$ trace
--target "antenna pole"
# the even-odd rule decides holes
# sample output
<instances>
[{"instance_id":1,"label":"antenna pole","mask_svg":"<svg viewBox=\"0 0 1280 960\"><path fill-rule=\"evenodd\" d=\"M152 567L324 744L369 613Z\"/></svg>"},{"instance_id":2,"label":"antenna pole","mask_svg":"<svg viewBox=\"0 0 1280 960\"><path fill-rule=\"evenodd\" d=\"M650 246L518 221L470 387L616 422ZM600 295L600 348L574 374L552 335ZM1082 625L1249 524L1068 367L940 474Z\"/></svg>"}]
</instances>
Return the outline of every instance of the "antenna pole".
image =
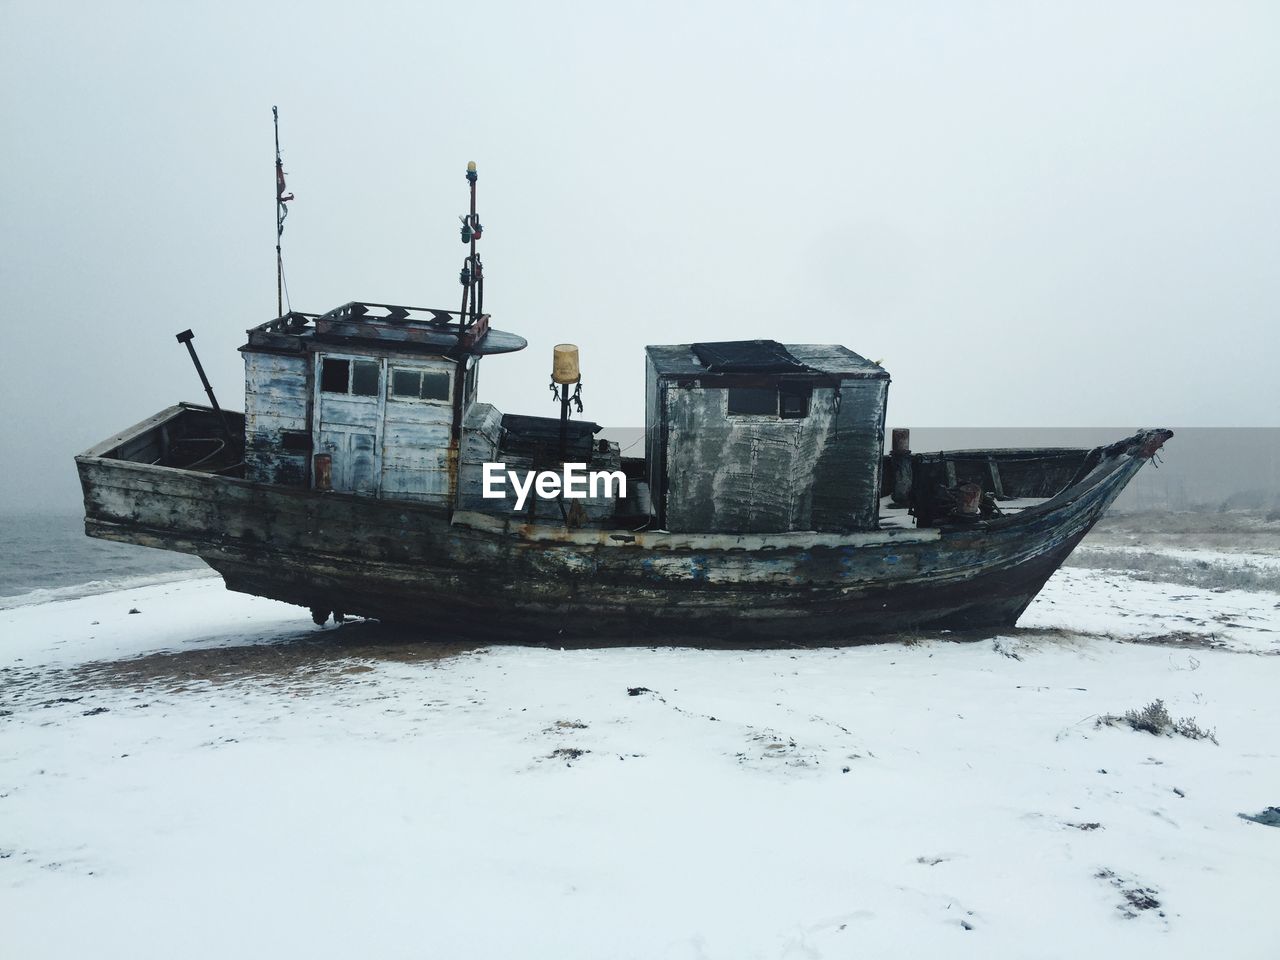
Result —
<instances>
[{"instance_id":1,"label":"antenna pole","mask_svg":"<svg viewBox=\"0 0 1280 960\"><path fill-rule=\"evenodd\" d=\"M476 252L476 243L480 236L481 230L476 208L476 196L478 175L474 168L468 167L468 177L470 188L470 219L472 226L472 236L470 244L470 256L473 266L473 275L476 289L472 305L472 312L473 322L478 318L482 311L483 293L483 275L481 263Z\"/></svg>"},{"instance_id":2,"label":"antenna pole","mask_svg":"<svg viewBox=\"0 0 1280 960\"><path fill-rule=\"evenodd\" d=\"M281 241L285 220L288 213L287 202L294 200L294 195L286 192L286 185L280 149L279 136L278 109L273 104L272 110L275 135L276 214L277 236L276 250L277 256L277 316L284 316L283 287L283 267Z\"/></svg>"},{"instance_id":3,"label":"antenna pole","mask_svg":"<svg viewBox=\"0 0 1280 960\"><path fill-rule=\"evenodd\" d=\"M476 242L481 238L483 229L476 211L476 187L478 175L475 161L467 163L466 175L470 188L470 213L462 217L461 241L469 246L469 252L460 275L460 281L463 287L462 301L459 320L460 330L464 330L471 324L479 319L483 308L483 266L476 252Z\"/></svg>"},{"instance_id":4,"label":"antenna pole","mask_svg":"<svg viewBox=\"0 0 1280 960\"><path fill-rule=\"evenodd\" d=\"M282 162L279 145L278 120L278 108L273 104L273 122L275 134L276 207L277 221L277 241L276 245L277 261L277 318L283 314L282 279L283 274L281 241L283 225L283 218L281 214L282 206L280 199L281 191L280 186L283 181L283 173Z\"/></svg>"}]
</instances>

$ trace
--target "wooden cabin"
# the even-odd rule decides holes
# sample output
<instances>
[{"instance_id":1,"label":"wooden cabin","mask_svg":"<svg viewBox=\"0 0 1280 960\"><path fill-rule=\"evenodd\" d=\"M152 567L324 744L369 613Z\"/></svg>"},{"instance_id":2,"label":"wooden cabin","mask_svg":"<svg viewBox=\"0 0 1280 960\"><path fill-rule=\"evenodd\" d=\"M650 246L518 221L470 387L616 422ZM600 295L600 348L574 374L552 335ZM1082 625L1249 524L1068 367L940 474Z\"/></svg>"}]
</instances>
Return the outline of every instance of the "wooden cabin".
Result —
<instances>
[{"instance_id":1,"label":"wooden cabin","mask_svg":"<svg viewBox=\"0 0 1280 960\"><path fill-rule=\"evenodd\" d=\"M492 330L483 348L463 341L444 323L402 308L353 303L318 317L293 314L253 329L241 351L245 359L246 477L251 480L301 486L322 485L339 492L451 506L456 493L456 463L461 425L475 403L480 358L485 355L524 348L524 339ZM317 475L316 456L324 458L322 475Z\"/></svg>"},{"instance_id":2,"label":"wooden cabin","mask_svg":"<svg viewBox=\"0 0 1280 960\"><path fill-rule=\"evenodd\" d=\"M560 464L560 422L553 418L504 415L476 398L480 363L485 356L516 351L527 346L523 337L489 328L484 316L479 328L461 326L452 312L351 302L324 315L290 314L248 331L248 342L240 348L245 360L245 478L268 483L328 489L336 492L501 514L515 512L514 499L484 499L481 494L482 467L485 462L504 462L512 469L550 469ZM589 464L594 469L617 469L620 461L617 445L594 440L598 424L573 420L566 431L565 459ZM604 523L615 515L615 498L579 500L573 517L577 524ZM549 506L535 497L523 512L527 517L560 518L559 504Z\"/></svg>"},{"instance_id":3,"label":"wooden cabin","mask_svg":"<svg viewBox=\"0 0 1280 960\"><path fill-rule=\"evenodd\" d=\"M885 413L889 373L876 364L839 345L782 344L769 340L648 346L646 374L646 460L655 526L675 532L766 533L805 530L839 532L876 529L878 520Z\"/></svg>"}]
</instances>

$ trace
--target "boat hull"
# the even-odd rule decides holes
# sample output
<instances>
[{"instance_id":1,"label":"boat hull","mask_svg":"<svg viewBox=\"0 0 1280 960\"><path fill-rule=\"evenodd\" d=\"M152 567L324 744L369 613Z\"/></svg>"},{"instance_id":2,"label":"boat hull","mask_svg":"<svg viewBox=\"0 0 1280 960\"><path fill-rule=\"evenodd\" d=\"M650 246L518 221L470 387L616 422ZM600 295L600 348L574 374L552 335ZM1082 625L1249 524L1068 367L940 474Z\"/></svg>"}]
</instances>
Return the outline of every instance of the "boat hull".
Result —
<instances>
[{"instance_id":1,"label":"boat hull","mask_svg":"<svg viewBox=\"0 0 1280 960\"><path fill-rule=\"evenodd\" d=\"M116 458L99 448L77 458L85 496L87 533L92 536L196 554L220 573L229 589L329 612L416 624L430 635L488 640L547 641L572 638L634 642L772 642L833 641L926 628L967 629L1010 626L1169 432L1150 430L1098 452L1093 469L1055 497L1022 513L961 527L848 534L711 535L565 529L408 503L280 486Z\"/></svg>"}]
</instances>

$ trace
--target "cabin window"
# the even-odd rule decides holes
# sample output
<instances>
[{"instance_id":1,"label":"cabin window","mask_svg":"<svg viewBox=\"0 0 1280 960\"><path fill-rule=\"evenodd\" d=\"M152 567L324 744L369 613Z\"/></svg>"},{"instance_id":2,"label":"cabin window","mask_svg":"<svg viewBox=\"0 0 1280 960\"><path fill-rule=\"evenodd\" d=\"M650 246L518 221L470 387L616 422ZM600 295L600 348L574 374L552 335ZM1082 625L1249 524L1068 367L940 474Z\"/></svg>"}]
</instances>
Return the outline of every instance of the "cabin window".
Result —
<instances>
[{"instance_id":1,"label":"cabin window","mask_svg":"<svg viewBox=\"0 0 1280 960\"><path fill-rule=\"evenodd\" d=\"M423 371L422 376L422 388L420 394L421 399L427 400L448 401L450 392L450 374L443 372L437 372Z\"/></svg>"},{"instance_id":2,"label":"cabin window","mask_svg":"<svg viewBox=\"0 0 1280 960\"><path fill-rule=\"evenodd\" d=\"M360 396L377 397L380 379L380 363L376 361L324 358L321 367L320 387L322 392Z\"/></svg>"},{"instance_id":3,"label":"cabin window","mask_svg":"<svg viewBox=\"0 0 1280 960\"><path fill-rule=\"evenodd\" d=\"M380 366L379 362L363 361L355 361L353 365L351 394L359 396L377 396L380 382Z\"/></svg>"},{"instance_id":4,"label":"cabin window","mask_svg":"<svg viewBox=\"0 0 1280 960\"><path fill-rule=\"evenodd\" d=\"M392 370L391 396L399 400L421 400L437 402L447 402L450 398L450 373L443 371L399 369Z\"/></svg>"},{"instance_id":5,"label":"cabin window","mask_svg":"<svg viewBox=\"0 0 1280 960\"><path fill-rule=\"evenodd\" d=\"M322 363L321 382L321 390L324 392L344 394L348 392L349 372L350 361L343 359L325 358Z\"/></svg>"},{"instance_id":6,"label":"cabin window","mask_svg":"<svg viewBox=\"0 0 1280 960\"><path fill-rule=\"evenodd\" d=\"M807 384L786 383L772 388L728 388L726 409L728 416L759 417L769 417L785 419L802 419L808 416L812 387Z\"/></svg>"},{"instance_id":7,"label":"cabin window","mask_svg":"<svg viewBox=\"0 0 1280 960\"><path fill-rule=\"evenodd\" d=\"M727 405L728 414L732 416L778 416L778 397L776 389L764 388L730 388L728 392Z\"/></svg>"},{"instance_id":8,"label":"cabin window","mask_svg":"<svg viewBox=\"0 0 1280 960\"><path fill-rule=\"evenodd\" d=\"M779 390L779 414L782 419L802 419L808 416L812 388L806 384L782 384Z\"/></svg>"}]
</instances>

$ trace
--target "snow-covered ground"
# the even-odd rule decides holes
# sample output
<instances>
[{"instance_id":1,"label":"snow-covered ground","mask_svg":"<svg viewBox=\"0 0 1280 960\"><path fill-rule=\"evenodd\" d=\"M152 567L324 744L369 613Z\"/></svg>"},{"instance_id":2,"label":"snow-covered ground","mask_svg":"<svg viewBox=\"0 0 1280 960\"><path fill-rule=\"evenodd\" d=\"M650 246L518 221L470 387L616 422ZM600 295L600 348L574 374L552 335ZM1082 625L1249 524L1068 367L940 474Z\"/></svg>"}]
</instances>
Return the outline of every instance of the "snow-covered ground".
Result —
<instances>
[{"instance_id":1,"label":"snow-covered ground","mask_svg":"<svg viewBox=\"0 0 1280 960\"><path fill-rule=\"evenodd\" d=\"M534 957L563 958L1126 957L1280 957L1280 831L1237 817L1280 804L1280 592L1211 590L1135 579L1105 570L1065 568L1008 635L821 649L557 648L424 644L364 623L317 630L301 609L227 593L216 579L190 579L0 610L0 955L7 957ZM1151 735L1095 722L1157 699L1215 732L1218 742Z\"/></svg>"},{"instance_id":2,"label":"snow-covered ground","mask_svg":"<svg viewBox=\"0 0 1280 960\"><path fill-rule=\"evenodd\" d=\"M1232 569L1237 568L1251 569L1269 573L1280 579L1280 556L1259 552L1230 552L1198 548L1179 548L1161 547L1158 553L1171 559ZM1093 554L1104 554L1140 555L1153 552L1150 547L1125 545L1083 543L1077 549L1076 553Z\"/></svg>"}]
</instances>

